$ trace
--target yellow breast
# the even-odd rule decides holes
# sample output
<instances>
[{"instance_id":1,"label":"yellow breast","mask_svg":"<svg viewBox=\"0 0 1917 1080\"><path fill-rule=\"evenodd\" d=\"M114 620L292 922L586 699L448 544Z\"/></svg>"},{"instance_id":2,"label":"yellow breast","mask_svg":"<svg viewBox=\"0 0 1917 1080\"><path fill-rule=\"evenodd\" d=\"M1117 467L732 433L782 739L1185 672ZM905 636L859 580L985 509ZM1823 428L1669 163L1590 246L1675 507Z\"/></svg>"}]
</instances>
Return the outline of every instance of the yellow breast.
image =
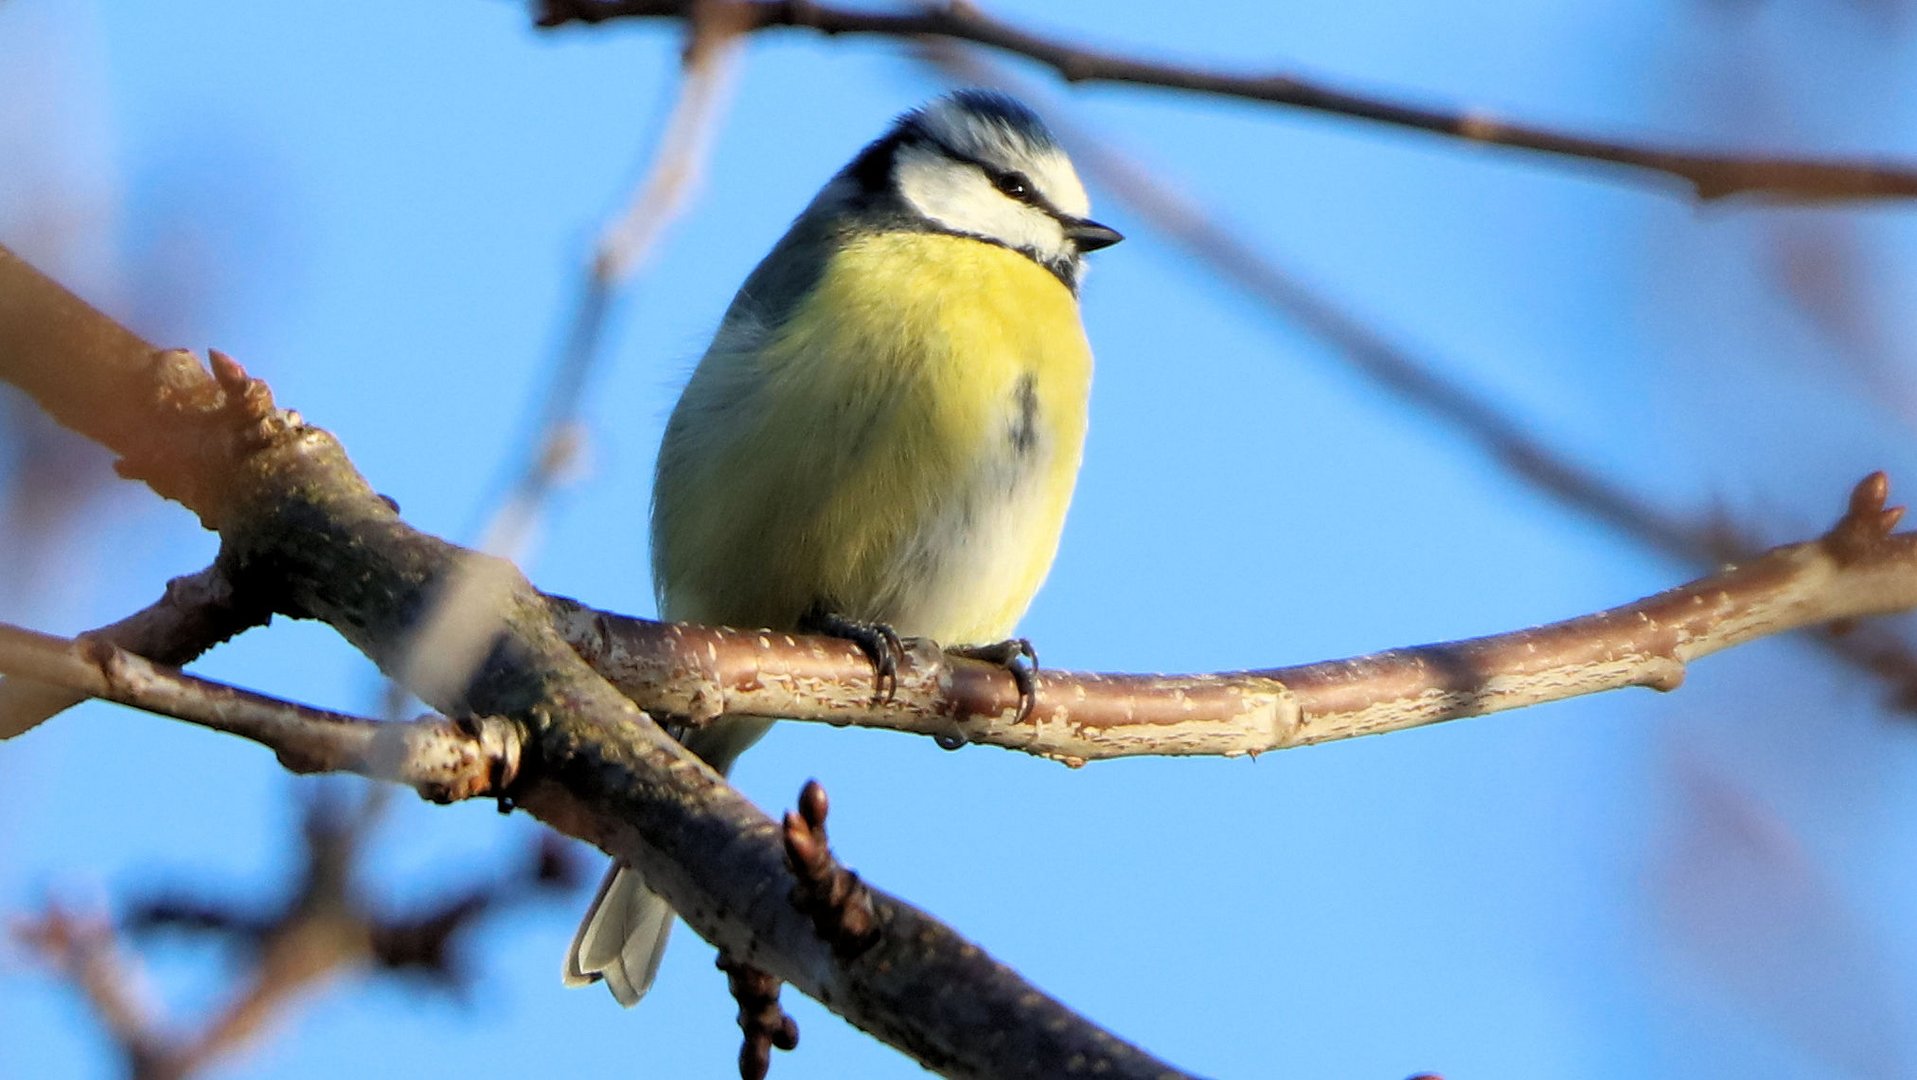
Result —
<instances>
[{"instance_id":1,"label":"yellow breast","mask_svg":"<svg viewBox=\"0 0 1917 1080\"><path fill-rule=\"evenodd\" d=\"M854 240L831 259L809 297L755 349L707 354L676 410L661 457L653 538L663 607L672 618L789 628L813 604L953 643L1006 636L1035 593L1055 552L1082 450L1091 365L1073 294L1049 272L1015 252L974 240L934 234L887 233Z\"/></svg>"}]
</instances>

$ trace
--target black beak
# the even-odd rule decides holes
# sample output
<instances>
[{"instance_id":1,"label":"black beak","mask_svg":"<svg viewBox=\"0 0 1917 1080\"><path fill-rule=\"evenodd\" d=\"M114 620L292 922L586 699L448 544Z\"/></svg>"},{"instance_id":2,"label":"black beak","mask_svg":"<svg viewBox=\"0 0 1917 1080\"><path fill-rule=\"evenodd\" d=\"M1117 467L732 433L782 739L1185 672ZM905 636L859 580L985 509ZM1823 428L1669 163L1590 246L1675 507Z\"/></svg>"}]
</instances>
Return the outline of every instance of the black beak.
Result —
<instances>
[{"instance_id":1,"label":"black beak","mask_svg":"<svg viewBox=\"0 0 1917 1080\"><path fill-rule=\"evenodd\" d=\"M1064 234L1074 245L1080 254L1098 250L1114 245L1125 238L1116 230L1092 220L1066 218L1064 222Z\"/></svg>"}]
</instances>

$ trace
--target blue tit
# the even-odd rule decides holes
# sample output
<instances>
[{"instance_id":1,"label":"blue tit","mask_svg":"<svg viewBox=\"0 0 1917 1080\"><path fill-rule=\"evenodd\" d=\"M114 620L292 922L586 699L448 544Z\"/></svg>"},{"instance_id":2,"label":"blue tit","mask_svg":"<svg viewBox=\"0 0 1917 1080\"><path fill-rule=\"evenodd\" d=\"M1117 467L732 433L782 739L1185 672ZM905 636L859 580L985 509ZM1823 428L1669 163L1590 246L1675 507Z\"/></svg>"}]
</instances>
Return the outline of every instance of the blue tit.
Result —
<instances>
[{"instance_id":1,"label":"blue tit","mask_svg":"<svg viewBox=\"0 0 1917 1080\"><path fill-rule=\"evenodd\" d=\"M1076 301L1084 254L1119 242L1121 234L1092 220L1084 187L1056 140L1030 109L1002 94L968 89L908 113L830 180L746 280L671 414L659 453L651 519L652 567L662 617L675 621L792 630L884 627L946 643L986 643L1008 637L1053 562L1081 458L1092 364ZM631 867L615 862L574 939L564 967L569 986L604 980L621 1005L636 1004L655 978L673 913ZM722 774L770 725L759 718L721 718L683 734L685 745Z\"/></svg>"}]
</instances>

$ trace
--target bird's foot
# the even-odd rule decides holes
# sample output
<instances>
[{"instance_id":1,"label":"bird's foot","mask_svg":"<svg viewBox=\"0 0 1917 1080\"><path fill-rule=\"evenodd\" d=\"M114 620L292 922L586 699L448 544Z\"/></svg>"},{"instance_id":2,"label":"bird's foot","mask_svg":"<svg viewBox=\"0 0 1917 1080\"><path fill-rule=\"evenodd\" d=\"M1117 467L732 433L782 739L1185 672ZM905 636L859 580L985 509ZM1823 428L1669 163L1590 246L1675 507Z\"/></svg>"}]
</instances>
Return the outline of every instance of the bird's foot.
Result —
<instances>
[{"instance_id":1,"label":"bird's foot","mask_svg":"<svg viewBox=\"0 0 1917 1080\"><path fill-rule=\"evenodd\" d=\"M980 645L948 646L944 651L950 655L992 663L1005 669L1012 677L1019 694L1017 721L1021 723L1029 719L1036 705L1036 678L1039 666L1035 650L1029 639L1016 638Z\"/></svg>"},{"instance_id":2,"label":"bird's foot","mask_svg":"<svg viewBox=\"0 0 1917 1080\"><path fill-rule=\"evenodd\" d=\"M875 700L881 703L890 702L896 694L898 668L904 657L904 645L898 633L889 625L881 622L861 620L822 610L815 610L802 617L800 624L801 630L846 640L858 646L873 664L876 684Z\"/></svg>"}]
</instances>

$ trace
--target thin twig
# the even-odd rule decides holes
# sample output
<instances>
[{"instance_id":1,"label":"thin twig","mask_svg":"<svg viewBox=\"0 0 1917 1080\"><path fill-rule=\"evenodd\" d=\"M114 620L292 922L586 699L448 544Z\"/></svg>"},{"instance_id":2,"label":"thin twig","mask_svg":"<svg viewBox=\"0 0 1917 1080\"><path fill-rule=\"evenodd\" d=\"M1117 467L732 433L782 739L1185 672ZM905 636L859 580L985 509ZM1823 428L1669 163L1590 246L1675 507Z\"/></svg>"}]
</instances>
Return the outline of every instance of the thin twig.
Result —
<instances>
[{"instance_id":1,"label":"thin twig","mask_svg":"<svg viewBox=\"0 0 1917 1080\"><path fill-rule=\"evenodd\" d=\"M170 581L161 599L127 618L81 635L83 640L101 641L168 665L180 666L247 629L267 623L271 613L242 602L221 570L216 566ZM0 678L0 741L20 734L85 699L83 695L38 683Z\"/></svg>"},{"instance_id":2,"label":"thin twig","mask_svg":"<svg viewBox=\"0 0 1917 1080\"><path fill-rule=\"evenodd\" d=\"M519 735L508 722L487 718L454 721L439 716L397 724L301 705L186 674L99 641L73 641L0 623L0 672L195 723L273 747L284 766L295 773L350 772L406 784L433 801L444 802L501 792L518 768Z\"/></svg>"},{"instance_id":3,"label":"thin twig","mask_svg":"<svg viewBox=\"0 0 1917 1080\"><path fill-rule=\"evenodd\" d=\"M902 12L864 11L801 0L714 0L731 9L742 31L800 27L831 35L864 34L908 40L939 39L971 43L1027 58L1050 68L1066 81L1143 85L1274 104L1422 132L1476 144L1525 151L1557 160L1622 167L1628 175L1682 181L1698 199L1713 200L1742 194L1811 202L1917 196L1917 169L1897 161L1847 161L1690 152L1576 135L1537 126L1503 121L1481 111L1435 109L1347 91L1293 75L1251 75L1220 72L1087 48L1069 40L1036 34L986 15L968 2ZM631 19L684 18L694 6L689 0L539 0L536 19L541 27Z\"/></svg>"}]
</instances>

